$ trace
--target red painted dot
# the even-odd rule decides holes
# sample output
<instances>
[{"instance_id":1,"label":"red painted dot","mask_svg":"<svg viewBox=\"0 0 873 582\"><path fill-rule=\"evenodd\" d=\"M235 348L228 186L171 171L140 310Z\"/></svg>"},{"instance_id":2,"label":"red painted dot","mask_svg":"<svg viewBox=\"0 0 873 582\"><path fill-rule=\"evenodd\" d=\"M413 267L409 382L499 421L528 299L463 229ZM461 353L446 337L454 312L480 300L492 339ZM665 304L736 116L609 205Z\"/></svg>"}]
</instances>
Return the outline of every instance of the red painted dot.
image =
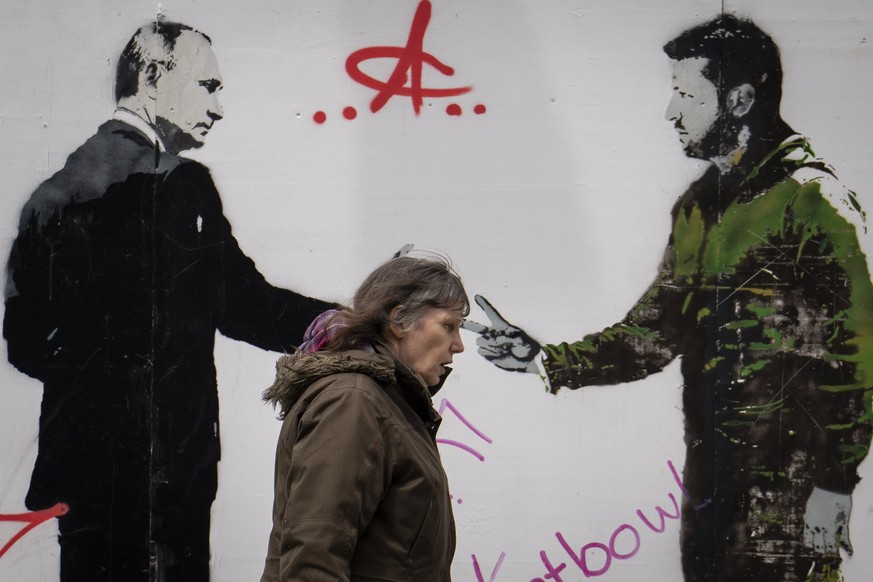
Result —
<instances>
[{"instance_id":1,"label":"red painted dot","mask_svg":"<svg viewBox=\"0 0 873 582\"><path fill-rule=\"evenodd\" d=\"M313 119L315 123L319 124L323 124L326 120L326 114L322 111L318 111L313 115Z\"/></svg>"},{"instance_id":2,"label":"red painted dot","mask_svg":"<svg viewBox=\"0 0 873 582\"><path fill-rule=\"evenodd\" d=\"M451 116L460 116L462 112L461 107L457 104L450 104L446 109L446 113Z\"/></svg>"},{"instance_id":3,"label":"red painted dot","mask_svg":"<svg viewBox=\"0 0 873 582\"><path fill-rule=\"evenodd\" d=\"M357 112L355 108L351 106L348 106L343 109L343 115L346 119L351 120L355 119L357 116Z\"/></svg>"},{"instance_id":4,"label":"red painted dot","mask_svg":"<svg viewBox=\"0 0 873 582\"><path fill-rule=\"evenodd\" d=\"M485 113L487 109L485 105L483 104L477 104L474 108L474 113L478 115L481 115Z\"/></svg>"}]
</instances>

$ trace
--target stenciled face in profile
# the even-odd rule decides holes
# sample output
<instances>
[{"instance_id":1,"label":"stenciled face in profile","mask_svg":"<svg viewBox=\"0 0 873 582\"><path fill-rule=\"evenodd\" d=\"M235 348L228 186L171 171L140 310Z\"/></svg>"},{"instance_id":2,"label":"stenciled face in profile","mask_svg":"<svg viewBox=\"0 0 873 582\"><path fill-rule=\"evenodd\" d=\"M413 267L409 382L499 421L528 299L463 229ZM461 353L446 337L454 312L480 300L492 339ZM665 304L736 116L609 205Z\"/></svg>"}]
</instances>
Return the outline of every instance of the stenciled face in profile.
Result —
<instances>
[{"instance_id":1,"label":"stenciled face in profile","mask_svg":"<svg viewBox=\"0 0 873 582\"><path fill-rule=\"evenodd\" d=\"M718 123L720 116L719 97L716 85L702 74L708 63L708 59L700 57L673 60L673 94L665 115L666 119L673 123L686 154L696 158L707 159L716 153L713 149L713 145L717 146Z\"/></svg>"},{"instance_id":2,"label":"stenciled face in profile","mask_svg":"<svg viewBox=\"0 0 873 582\"><path fill-rule=\"evenodd\" d=\"M215 121L223 118L223 110L218 100L218 93L222 87L222 80L215 57L208 40L197 32L185 31L177 38L173 53L175 66L171 68L161 65L159 75L156 80L156 129L167 148L176 152L202 147L208 133Z\"/></svg>"},{"instance_id":3,"label":"stenciled face in profile","mask_svg":"<svg viewBox=\"0 0 873 582\"><path fill-rule=\"evenodd\" d=\"M420 375L428 386L436 386L446 371L446 366L452 363L454 354L462 352L464 348L460 335L460 327L463 317L461 309L429 308L423 312L420 318L412 328L404 331L392 330L393 339L392 343L397 356L403 364Z\"/></svg>"}]
</instances>

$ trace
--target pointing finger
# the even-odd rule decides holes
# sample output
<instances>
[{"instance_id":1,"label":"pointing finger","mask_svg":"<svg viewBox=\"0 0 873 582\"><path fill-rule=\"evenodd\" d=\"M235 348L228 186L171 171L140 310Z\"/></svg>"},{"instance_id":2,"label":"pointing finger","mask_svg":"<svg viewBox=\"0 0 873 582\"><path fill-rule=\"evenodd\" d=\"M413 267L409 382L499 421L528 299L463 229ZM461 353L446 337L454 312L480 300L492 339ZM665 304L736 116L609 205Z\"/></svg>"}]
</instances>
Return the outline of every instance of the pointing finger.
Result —
<instances>
[{"instance_id":1,"label":"pointing finger","mask_svg":"<svg viewBox=\"0 0 873 582\"><path fill-rule=\"evenodd\" d=\"M483 334L489 331L490 328L487 326L474 321L468 319L464 319L461 324L461 327L466 330L479 334Z\"/></svg>"},{"instance_id":2,"label":"pointing finger","mask_svg":"<svg viewBox=\"0 0 873 582\"><path fill-rule=\"evenodd\" d=\"M483 311L492 323L492 327L503 329L511 326L490 303L487 299L480 295L475 295L474 299L477 304Z\"/></svg>"}]
</instances>

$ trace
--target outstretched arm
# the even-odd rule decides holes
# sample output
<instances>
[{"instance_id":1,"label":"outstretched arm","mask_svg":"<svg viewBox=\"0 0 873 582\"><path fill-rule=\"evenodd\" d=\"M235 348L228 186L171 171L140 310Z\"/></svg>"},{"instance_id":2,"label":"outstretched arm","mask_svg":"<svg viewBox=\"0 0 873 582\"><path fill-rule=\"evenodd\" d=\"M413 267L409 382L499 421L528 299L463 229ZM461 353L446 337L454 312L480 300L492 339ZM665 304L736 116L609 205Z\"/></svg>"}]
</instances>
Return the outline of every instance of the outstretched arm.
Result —
<instances>
[{"instance_id":1,"label":"outstretched arm","mask_svg":"<svg viewBox=\"0 0 873 582\"><path fill-rule=\"evenodd\" d=\"M198 218L209 232L208 245L221 273L216 279L219 286L216 316L218 330L224 335L268 350L291 352L299 344L308 325L317 315L337 305L270 284L258 270L252 260L243 253L224 214L220 197L208 169L199 163L187 162L180 165L167 175L160 184L167 201L182 201L167 209L167 223L179 230L186 228L184 220L191 215L191 207L196 209Z\"/></svg>"},{"instance_id":2,"label":"outstretched arm","mask_svg":"<svg viewBox=\"0 0 873 582\"><path fill-rule=\"evenodd\" d=\"M229 337L249 343L267 350L291 352L299 345L308 326L317 316L329 309L337 308L336 304L324 301L271 285L257 269L253 261L240 250L235 239L229 235L223 249L225 256L224 264L225 272L223 301L219 322L219 330Z\"/></svg>"},{"instance_id":3,"label":"outstretched arm","mask_svg":"<svg viewBox=\"0 0 873 582\"><path fill-rule=\"evenodd\" d=\"M467 320L463 327L480 335L476 341L480 355L502 369L541 374L545 376L551 393L556 393L562 385L574 389L589 385L603 385L634 381L660 370L676 357L680 349L674 341L684 328L686 320L681 311L682 302L687 295L669 282L669 265L665 261L659 276L622 321L597 333L591 334L578 341L541 345L522 329L510 323L483 297L476 295L475 300L491 321L490 326ZM536 360L541 355L542 373Z\"/></svg>"}]
</instances>

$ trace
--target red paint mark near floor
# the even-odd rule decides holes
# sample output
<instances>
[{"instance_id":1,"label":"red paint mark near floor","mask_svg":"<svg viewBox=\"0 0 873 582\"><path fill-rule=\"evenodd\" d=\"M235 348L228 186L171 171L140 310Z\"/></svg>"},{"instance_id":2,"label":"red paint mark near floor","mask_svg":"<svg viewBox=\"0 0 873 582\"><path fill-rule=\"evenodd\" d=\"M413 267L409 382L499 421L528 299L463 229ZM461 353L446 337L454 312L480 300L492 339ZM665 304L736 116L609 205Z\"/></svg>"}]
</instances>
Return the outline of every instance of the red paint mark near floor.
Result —
<instances>
[{"instance_id":1,"label":"red paint mark near floor","mask_svg":"<svg viewBox=\"0 0 873 582\"><path fill-rule=\"evenodd\" d=\"M0 514L0 522L20 522L25 524L18 532L14 534L6 544L0 548L0 558L19 540L31 530L49 519L66 514L69 510L68 504L58 503L50 508L44 510L14 514Z\"/></svg>"}]
</instances>

